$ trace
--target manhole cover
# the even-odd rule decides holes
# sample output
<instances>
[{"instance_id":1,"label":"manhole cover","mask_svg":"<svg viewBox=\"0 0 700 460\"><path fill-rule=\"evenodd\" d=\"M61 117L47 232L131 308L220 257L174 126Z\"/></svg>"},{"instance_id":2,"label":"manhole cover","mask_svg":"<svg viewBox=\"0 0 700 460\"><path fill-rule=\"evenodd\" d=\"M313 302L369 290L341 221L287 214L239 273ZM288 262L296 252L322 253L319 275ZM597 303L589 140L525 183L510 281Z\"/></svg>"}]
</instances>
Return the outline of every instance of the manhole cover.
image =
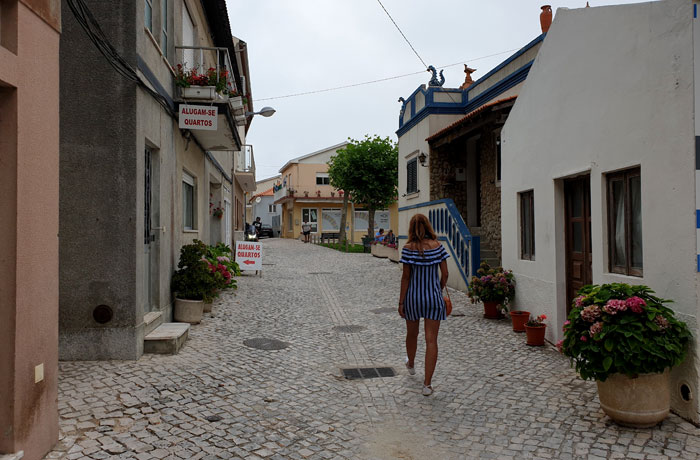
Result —
<instances>
[{"instance_id":1,"label":"manhole cover","mask_svg":"<svg viewBox=\"0 0 700 460\"><path fill-rule=\"evenodd\" d=\"M343 325L341 326L337 326L333 327L333 330L343 333L355 333L360 332L366 329L366 327L365 326L357 325Z\"/></svg>"},{"instance_id":2,"label":"manhole cover","mask_svg":"<svg viewBox=\"0 0 700 460\"><path fill-rule=\"evenodd\" d=\"M253 348L264 350L281 350L286 348L291 344L279 340L267 338L255 338L251 339L248 339L243 342L244 345L248 347Z\"/></svg>"},{"instance_id":3,"label":"manhole cover","mask_svg":"<svg viewBox=\"0 0 700 460\"><path fill-rule=\"evenodd\" d=\"M378 368L343 368L341 369L345 378L346 379L351 380L375 378L384 377L392 377L396 375L394 369L387 367L382 367Z\"/></svg>"},{"instance_id":4,"label":"manhole cover","mask_svg":"<svg viewBox=\"0 0 700 460\"><path fill-rule=\"evenodd\" d=\"M397 308L389 307L381 307L383 308L379 308L371 310L370 311L376 314L389 313L397 313Z\"/></svg>"},{"instance_id":5,"label":"manhole cover","mask_svg":"<svg viewBox=\"0 0 700 460\"><path fill-rule=\"evenodd\" d=\"M316 275L324 275L333 274L333 272L310 272L307 274Z\"/></svg>"}]
</instances>

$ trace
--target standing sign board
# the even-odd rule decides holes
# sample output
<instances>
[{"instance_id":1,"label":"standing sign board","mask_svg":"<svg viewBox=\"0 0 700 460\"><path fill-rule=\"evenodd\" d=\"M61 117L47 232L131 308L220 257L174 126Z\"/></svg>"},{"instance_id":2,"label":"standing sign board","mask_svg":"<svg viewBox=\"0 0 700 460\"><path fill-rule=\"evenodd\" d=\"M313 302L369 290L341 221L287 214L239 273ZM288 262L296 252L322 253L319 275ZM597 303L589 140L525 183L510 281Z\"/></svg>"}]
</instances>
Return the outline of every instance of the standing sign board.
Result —
<instances>
[{"instance_id":1,"label":"standing sign board","mask_svg":"<svg viewBox=\"0 0 700 460\"><path fill-rule=\"evenodd\" d=\"M194 105L186 105L180 105L179 122L179 128L183 129L200 130L217 130L217 123L218 107L214 106Z\"/></svg>"},{"instance_id":2,"label":"standing sign board","mask_svg":"<svg viewBox=\"0 0 700 460\"><path fill-rule=\"evenodd\" d=\"M253 242L237 241L236 244L235 259L241 270L255 270L257 271L262 270L262 245L258 242Z\"/></svg>"}]
</instances>

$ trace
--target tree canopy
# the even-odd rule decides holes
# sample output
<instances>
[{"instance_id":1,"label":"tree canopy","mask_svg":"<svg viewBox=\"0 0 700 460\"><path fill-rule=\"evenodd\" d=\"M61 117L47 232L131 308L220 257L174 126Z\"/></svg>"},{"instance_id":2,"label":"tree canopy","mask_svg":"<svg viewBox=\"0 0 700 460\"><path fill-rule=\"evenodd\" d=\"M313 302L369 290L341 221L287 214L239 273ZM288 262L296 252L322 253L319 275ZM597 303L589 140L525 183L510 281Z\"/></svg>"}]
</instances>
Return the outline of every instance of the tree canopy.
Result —
<instances>
[{"instance_id":1,"label":"tree canopy","mask_svg":"<svg viewBox=\"0 0 700 460\"><path fill-rule=\"evenodd\" d=\"M370 212L369 233L373 231L374 210L385 209L396 201L398 180L398 151L396 143L389 139L376 136L371 137L367 135L363 140L349 139L349 144L344 148L339 150L337 155L331 158L328 171L331 185L352 195L353 202L365 205Z\"/></svg>"}]
</instances>

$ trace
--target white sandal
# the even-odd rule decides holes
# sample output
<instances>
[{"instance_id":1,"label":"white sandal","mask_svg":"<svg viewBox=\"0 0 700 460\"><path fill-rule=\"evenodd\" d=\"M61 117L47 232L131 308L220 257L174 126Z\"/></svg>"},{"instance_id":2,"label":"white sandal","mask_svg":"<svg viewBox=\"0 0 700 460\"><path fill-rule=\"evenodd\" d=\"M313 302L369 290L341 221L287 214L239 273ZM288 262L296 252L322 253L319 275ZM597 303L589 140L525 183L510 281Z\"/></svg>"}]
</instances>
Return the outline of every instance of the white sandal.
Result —
<instances>
[{"instance_id":1,"label":"white sandal","mask_svg":"<svg viewBox=\"0 0 700 460\"><path fill-rule=\"evenodd\" d=\"M411 367L408 365L409 359L407 356L405 359L405 365L410 375L414 375L416 374L415 367Z\"/></svg>"},{"instance_id":2,"label":"white sandal","mask_svg":"<svg viewBox=\"0 0 700 460\"><path fill-rule=\"evenodd\" d=\"M433 393L433 389L431 385L424 385L423 387L422 394L425 396L429 396Z\"/></svg>"}]
</instances>

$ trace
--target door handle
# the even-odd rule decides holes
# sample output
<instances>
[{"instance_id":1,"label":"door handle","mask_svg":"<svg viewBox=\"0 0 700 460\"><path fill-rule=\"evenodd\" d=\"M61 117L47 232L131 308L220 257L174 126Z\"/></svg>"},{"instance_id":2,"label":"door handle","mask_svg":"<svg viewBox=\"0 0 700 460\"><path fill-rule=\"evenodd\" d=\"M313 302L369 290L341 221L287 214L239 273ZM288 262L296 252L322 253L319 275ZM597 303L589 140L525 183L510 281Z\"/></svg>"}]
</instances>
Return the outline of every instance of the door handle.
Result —
<instances>
[{"instance_id":1,"label":"door handle","mask_svg":"<svg viewBox=\"0 0 700 460\"><path fill-rule=\"evenodd\" d=\"M161 233L165 233L166 231L166 227L164 226L162 227L151 227L152 230L159 230L163 232Z\"/></svg>"}]
</instances>

